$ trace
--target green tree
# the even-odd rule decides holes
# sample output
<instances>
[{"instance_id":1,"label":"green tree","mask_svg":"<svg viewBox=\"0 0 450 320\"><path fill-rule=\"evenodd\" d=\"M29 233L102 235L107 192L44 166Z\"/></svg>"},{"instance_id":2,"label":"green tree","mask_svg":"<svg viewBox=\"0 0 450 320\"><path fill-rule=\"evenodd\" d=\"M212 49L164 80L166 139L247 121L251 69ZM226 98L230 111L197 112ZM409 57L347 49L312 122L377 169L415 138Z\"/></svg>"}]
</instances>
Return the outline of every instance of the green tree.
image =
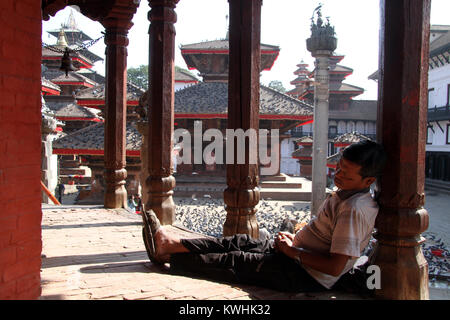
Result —
<instances>
[{"instance_id":1,"label":"green tree","mask_svg":"<svg viewBox=\"0 0 450 320\"><path fill-rule=\"evenodd\" d=\"M285 93L286 91L286 90L283 85L281 81L277 80L273 80L268 84L268 88L269 87L280 92Z\"/></svg>"},{"instance_id":2,"label":"green tree","mask_svg":"<svg viewBox=\"0 0 450 320\"><path fill-rule=\"evenodd\" d=\"M128 68L127 73L127 77L130 82L140 87L145 90L149 89L148 88L148 65L140 65L140 66L133 68Z\"/></svg>"},{"instance_id":3,"label":"green tree","mask_svg":"<svg viewBox=\"0 0 450 320\"><path fill-rule=\"evenodd\" d=\"M128 68L127 73L128 81L146 90L148 89L148 65L140 65L140 66L132 68ZM175 67L175 71L182 71L191 75L195 77L190 71L180 67L176 66Z\"/></svg>"}]
</instances>

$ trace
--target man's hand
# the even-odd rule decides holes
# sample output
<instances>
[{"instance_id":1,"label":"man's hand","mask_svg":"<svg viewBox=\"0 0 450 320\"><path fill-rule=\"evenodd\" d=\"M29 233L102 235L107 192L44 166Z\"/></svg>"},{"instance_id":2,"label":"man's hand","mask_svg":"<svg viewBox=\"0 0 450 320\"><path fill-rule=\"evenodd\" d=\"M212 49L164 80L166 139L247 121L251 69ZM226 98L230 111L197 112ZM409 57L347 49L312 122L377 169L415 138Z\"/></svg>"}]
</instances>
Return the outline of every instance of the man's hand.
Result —
<instances>
[{"instance_id":1,"label":"man's hand","mask_svg":"<svg viewBox=\"0 0 450 320\"><path fill-rule=\"evenodd\" d=\"M285 232L279 232L276 238L275 239L275 249L279 252L281 252L287 255L288 255L288 251L291 246L292 248L294 237L295 237L293 234Z\"/></svg>"}]
</instances>

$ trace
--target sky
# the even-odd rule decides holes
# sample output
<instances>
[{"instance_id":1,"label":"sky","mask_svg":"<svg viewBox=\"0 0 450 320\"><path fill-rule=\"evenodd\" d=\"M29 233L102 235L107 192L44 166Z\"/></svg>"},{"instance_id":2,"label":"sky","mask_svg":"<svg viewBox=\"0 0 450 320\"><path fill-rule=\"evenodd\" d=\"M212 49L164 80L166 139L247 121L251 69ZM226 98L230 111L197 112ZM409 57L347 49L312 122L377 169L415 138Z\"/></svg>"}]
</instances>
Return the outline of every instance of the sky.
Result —
<instances>
[{"instance_id":1,"label":"sky","mask_svg":"<svg viewBox=\"0 0 450 320\"><path fill-rule=\"evenodd\" d=\"M379 40L380 0L263 0L261 22L261 43L280 46L280 53L271 70L261 72L261 83L267 85L273 80L281 81L287 90L295 88L289 83L297 77L293 73L302 60L309 65L309 70L313 70L314 60L306 48L306 40L310 35L310 27L313 10L322 2L322 16L330 18L330 23L334 26L338 43L335 53L346 57L339 64L353 69L353 73L345 79L346 83L364 88L365 92L354 99L377 100L377 83L367 77L378 69ZM227 0L180 0L175 10L177 15L176 34L175 65L188 68L178 48L182 45L225 38L228 27L227 17L229 4ZM147 0L142 0L133 20L134 25L128 33L129 41L127 66L134 67L148 63L149 22L147 16L150 9ZM85 17L72 8L68 7L59 12L48 21L43 22L42 41L47 44L56 44L56 39L45 31L58 29L68 18L71 10L73 11L79 28L94 39L100 37L104 29L102 25ZM431 17L431 24L449 24L450 0L432 0ZM104 57L105 46L103 39L90 48L97 55ZM99 61L93 69L104 75L105 63Z\"/></svg>"}]
</instances>

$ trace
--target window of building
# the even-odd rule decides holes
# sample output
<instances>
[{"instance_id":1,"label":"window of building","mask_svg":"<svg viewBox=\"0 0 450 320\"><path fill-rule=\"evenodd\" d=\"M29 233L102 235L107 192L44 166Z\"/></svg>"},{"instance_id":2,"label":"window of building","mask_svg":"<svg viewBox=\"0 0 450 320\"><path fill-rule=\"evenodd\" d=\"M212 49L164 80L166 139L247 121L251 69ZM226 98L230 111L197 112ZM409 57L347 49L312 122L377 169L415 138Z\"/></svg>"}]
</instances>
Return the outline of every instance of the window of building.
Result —
<instances>
[{"instance_id":1,"label":"window of building","mask_svg":"<svg viewBox=\"0 0 450 320\"><path fill-rule=\"evenodd\" d=\"M333 125L335 126L330 126L329 129L329 134L331 135L335 135L333 136L337 135L337 126Z\"/></svg>"},{"instance_id":2,"label":"window of building","mask_svg":"<svg viewBox=\"0 0 450 320\"><path fill-rule=\"evenodd\" d=\"M428 126L427 129L427 137L426 144L431 144L433 143L434 131L433 126Z\"/></svg>"},{"instance_id":3,"label":"window of building","mask_svg":"<svg viewBox=\"0 0 450 320\"><path fill-rule=\"evenodd\" d=\"M450 144L450 124L447 124L446 140L446 144Z\"/></svg>"},{"instance_id":4,"label":"window of building","mask_svg":"<svg viewBox=\"0 0 450 320\"><path fill-rule=\"evenodd\" d=\"M433 99L434 88L429 88L428 91L428 108L430 108L434 107L433 105L433 101L432 97Z\"/></svg>"},{"instance_id":5,"label":"window of building","mask_svg":"<svg viewBox=\"0 0 450 320\"><path fill-rule=\"evenodd\" d=\"M449 106L450 104L450 84L448 84L447 89L447 104L445 105Z\"/></svg>"}]
</instances>

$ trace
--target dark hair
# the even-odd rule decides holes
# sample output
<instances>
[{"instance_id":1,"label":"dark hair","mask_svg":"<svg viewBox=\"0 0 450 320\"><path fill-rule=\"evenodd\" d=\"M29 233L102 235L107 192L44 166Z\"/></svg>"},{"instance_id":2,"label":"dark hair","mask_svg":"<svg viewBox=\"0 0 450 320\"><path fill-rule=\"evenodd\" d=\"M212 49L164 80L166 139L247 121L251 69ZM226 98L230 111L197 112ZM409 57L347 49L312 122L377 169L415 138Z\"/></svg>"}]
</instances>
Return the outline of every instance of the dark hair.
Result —
<instances>
[{"instance_id":1,"label":"dark hair","mask_svg":"<svg viewBox=\"0 0 450 320\"><path fill-rule=\"evenodd\" d=\"M363 141L353 144L345 148L342 155L345 159L350 161L356 164L362 166L359 173L362 178L371 177L378 178L381 174L384 168L387 158L387 156L382 145L373 141L369 140L363 140Z\"/></svg>"}]
</instances>

